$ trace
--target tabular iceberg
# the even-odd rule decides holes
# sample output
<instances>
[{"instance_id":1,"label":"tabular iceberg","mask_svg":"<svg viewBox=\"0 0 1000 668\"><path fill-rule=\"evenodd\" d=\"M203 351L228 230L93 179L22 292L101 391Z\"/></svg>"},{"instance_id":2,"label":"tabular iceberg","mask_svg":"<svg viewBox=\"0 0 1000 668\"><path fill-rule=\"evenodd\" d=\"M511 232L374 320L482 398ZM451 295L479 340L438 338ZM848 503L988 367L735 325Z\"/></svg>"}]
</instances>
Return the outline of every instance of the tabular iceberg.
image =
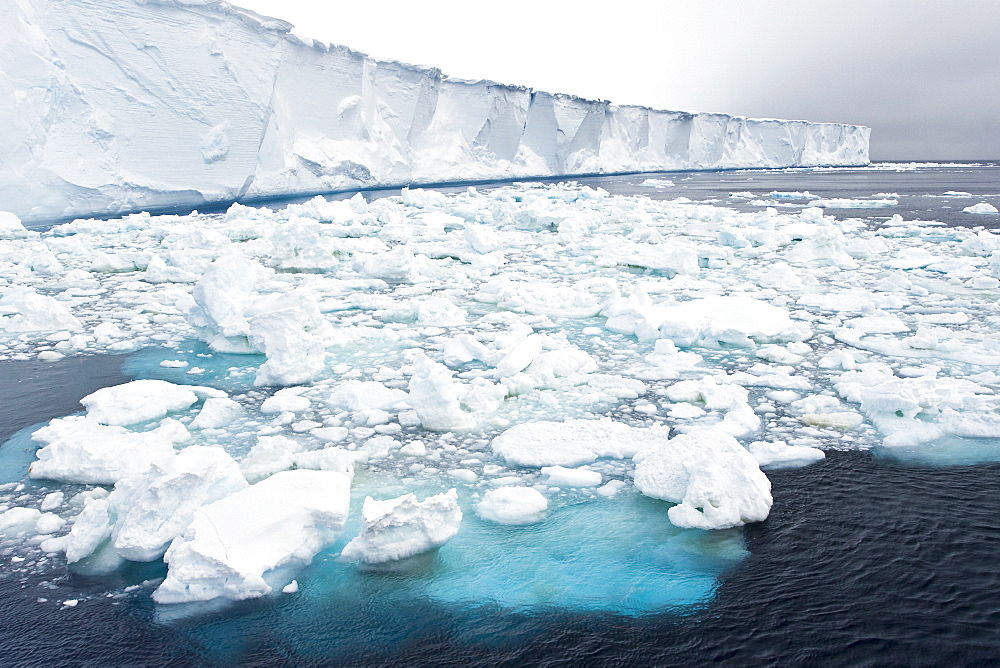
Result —
<instances>
[{"instance_id":1,"label":"tabular iceberg","mask_svg":"<svg viewBox=\"0 0 1000 668\"><path fill-rule=\"evenodd\" d=\"M55 219L378 186L483 179L681 169L867 164L869 128L851 125L743 118L716 113L686 113L612 104L492 82L450 79L436 69L375 60L353 50L291 35L292 25L214 0L21 0L0 7L0 173L0 206L30 224Z\"/></svg>"}]
</instances>

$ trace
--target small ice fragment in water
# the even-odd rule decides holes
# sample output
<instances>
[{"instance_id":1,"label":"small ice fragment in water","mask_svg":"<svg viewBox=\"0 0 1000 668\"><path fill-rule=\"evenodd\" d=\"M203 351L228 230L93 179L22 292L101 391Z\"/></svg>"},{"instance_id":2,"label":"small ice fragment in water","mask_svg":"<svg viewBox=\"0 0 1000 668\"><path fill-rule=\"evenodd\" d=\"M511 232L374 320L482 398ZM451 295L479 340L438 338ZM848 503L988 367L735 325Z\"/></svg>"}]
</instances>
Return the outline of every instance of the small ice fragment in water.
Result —
<instances>
[{"instance_id":1,"label":"small ice fragment in water","mask_svg":"<svg viewBox=\"0 0 1000 668\"><path fill-rule=\"evenodd\" d=\"M476 507L476 512L481 518L501 524L516 525L535 523L542 519L548 507L548 501L542 494L533 488L520 486L507 486L487 491Z\"/></svg>"}]
</instances>

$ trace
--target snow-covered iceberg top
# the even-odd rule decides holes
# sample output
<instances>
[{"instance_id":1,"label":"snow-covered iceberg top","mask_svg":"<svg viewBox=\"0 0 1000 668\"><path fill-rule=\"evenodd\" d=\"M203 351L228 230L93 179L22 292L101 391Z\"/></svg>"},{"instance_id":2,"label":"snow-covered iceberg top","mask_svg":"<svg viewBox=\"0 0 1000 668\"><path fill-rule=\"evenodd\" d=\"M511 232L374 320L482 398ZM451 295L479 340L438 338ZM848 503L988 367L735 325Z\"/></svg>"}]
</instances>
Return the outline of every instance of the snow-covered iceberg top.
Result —
<instances>
[{"instance_id":1,"label":"snow-covered iceberg top","mask_svg":"<svg viewBox=\"0 0 1000 668\"><path fill-rule=\"evenodd\" d=\"M0 125L5 129L0 140L0 210L9 210L28 223L79 216L399 184L653 170L867 164L869 129L852 125L744 118L715 113L686 113L612 104L492 82L450 79L436 69L376 60L346 48L290 35L291 25L219 2L141 2L130 0L28 0L0 6Z\"/></svg>"}]
</instances>

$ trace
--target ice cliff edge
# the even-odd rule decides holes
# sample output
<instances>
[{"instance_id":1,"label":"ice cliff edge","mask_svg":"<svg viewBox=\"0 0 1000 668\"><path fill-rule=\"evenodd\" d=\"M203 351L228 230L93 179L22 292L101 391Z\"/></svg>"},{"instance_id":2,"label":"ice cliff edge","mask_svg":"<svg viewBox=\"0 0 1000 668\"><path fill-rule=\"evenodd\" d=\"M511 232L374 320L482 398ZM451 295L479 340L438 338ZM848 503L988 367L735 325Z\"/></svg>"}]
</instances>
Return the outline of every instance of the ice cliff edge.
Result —
<instances>
[{"instance_id":1,"label":"ice cliff edge","mask_svg":"<svg viewBox=\"0 0 1000 668\"><path fill-rule=\"evenodd\" d=\"M722 114L671 112L583 99L490 82L449 79L438 70L375 60L356 51L290 35L291 25L215 0L2 0L0 14L0 210L10 210L28 223L71 217L378 186L465 180L683 169L867 164L869 128L851 125L750 119Z\"/></svg>"}]
</instances>

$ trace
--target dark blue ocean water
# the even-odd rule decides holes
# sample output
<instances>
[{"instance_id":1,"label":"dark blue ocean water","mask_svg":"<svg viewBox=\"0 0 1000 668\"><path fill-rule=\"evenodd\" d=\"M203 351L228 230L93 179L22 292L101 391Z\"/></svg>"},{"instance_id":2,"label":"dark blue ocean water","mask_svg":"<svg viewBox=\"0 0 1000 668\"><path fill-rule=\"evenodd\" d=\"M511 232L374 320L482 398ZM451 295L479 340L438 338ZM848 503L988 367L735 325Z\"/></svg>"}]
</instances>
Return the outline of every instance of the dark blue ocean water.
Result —
<instances>
[{"instance_id":1,"label":"dark blue ocean water","mask_svg":"<svg viewBox=\"0 0 1000 668\"><path fill-rule=\"evenodd\" d=\"M695 605L639 616L547 609L504 609L494 605L452 605L417 597L386 600L378 583L384 573L364 581L349 595L290 596L245 602L194 616L167 619L149 600L150 583L122 596L122 585L162 577L162 566L144 566L111 578L89 578L57 569L37 576L8 569L9 556L0 556L0 665L553 665L696 665L712 661L741 665L985 665L1000 661L1000 464L927 468L853 452L831 452L824 462L802 469L770 473L775 503L767 521L749 526L742 533L747 556L732 568L720 570L714 595ZM829 212L838 215L920 218L956 224L996 226L995 217L961 215L961 208L984 200L1000 206L1000 166L982 168L953 167L912 172L784 171L662 175L676 185L647 191L653 196L726 201L729 191L808 191L824 197L868 197L888 191L901 195L899 208ZM124 382L123 358L90 356L55 363L9 362L0 364L0 443L22 428L78 409L78 399L99 387ZM645 175L585 180L613 192L638 192ZM974 193L973 200L925 197L951 190ZM80 597L80 605L68 609L53 602Z\"/></svg>"}]
</instances>

